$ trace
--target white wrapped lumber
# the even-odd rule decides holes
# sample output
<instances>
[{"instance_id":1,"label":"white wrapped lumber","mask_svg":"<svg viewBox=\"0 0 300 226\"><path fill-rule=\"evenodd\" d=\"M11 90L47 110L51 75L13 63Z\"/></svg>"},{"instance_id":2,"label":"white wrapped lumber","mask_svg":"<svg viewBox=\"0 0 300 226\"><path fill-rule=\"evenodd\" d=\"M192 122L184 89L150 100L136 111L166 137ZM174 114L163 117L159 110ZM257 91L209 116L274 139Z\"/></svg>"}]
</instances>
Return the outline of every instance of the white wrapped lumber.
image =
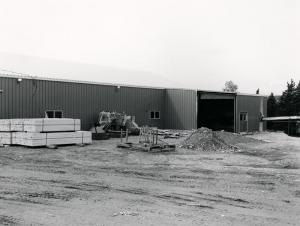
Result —
<instances>
[{"instance_id":1,"label":"white wrapped lumber","mask_svg":"<svg viewBox=\"0 0 300 226\"><path fill-rule=\"evenodd\" d=\"M0 144L5 145L11 145L12 137L11 138L11 133L9 132L0 132Z\"/></svg>"},{"instance_id":2,"label":"white wrapped lumber","mask_svg":"<svg viewBox=\"0 0 300 226\"><path fill-rule=\"evenodd\" d=\"M91 132L89 131L76 131L74 132L57 132L47 133L25 132L13 132L12 135L12 144L14 144L33 147L40 146L58 145L77 144L87 144L92 143L92 139Z\"/></svg>"},{"instance_id":3,"label":"white wrapped lumber","mask_svg":"<svg viewBox=\"0 0 300 226\"><path fill-rule=\"evenodd\" d=\"M12 132L15 131L24 131L24 120L26 119L0 119L0 131Z\"/></svg>"},{"instance_id":4,"label":"white wrapped lumber","mask_svg":"<svg viewBox=\"0 0 300 226\"><path fill-rule=\"evenodd\" d=\"M80 119L75 119L63 118L59 119L53 118L44 118L40 119L28 119L24 120L24 131L29 132L49 132L68 131L79 131L80 129Z\"/></svg>"},{"instance_id":5,"label":"white wrapped lumber","mask_svg":"<svg viewBox=\"0 0 300 226\"><path fill-rule=\"evenodd\" d=\"M9 131L24 131L24 119L10 119L11 127L10 125L11 130Z\"/></svg>"},{"instance_id":6,"label":"white wrapped lumber","mask_svg":"<svg viewBox=\"0 0 300 226\"><path fill-rule=\"evenodd\" d=\"M17 145L30 146L34 147L35 146L45 146L46 144L46 133L37 133L17 132L13 132L12 135L12 144Z\"/></svg>"},{"instance_id":7,"label":"white wrapped lumber","mask_svg":"<svg viewBox=\"0 0 300 226\"><path fill-rule=\"evenodd\" d=\"M0 131L3 132L8 132L12 131L11 124L11 120L13 119L0 119Z\"/></svg>"},{"instance_id":8,"label":"white wrapped lumber","mask_svg":"<svg viewBox=\"0 0 300 226\"><path fill-rule=\"evenodd\" d=\"M11 131L16 132L14 131L35 132L49 132L70 131L78 131L81 129L80 122L81 124L80 119L60 118L35 118L31 119L0 119L0 131Z\"/></svg>"}]
</instances>

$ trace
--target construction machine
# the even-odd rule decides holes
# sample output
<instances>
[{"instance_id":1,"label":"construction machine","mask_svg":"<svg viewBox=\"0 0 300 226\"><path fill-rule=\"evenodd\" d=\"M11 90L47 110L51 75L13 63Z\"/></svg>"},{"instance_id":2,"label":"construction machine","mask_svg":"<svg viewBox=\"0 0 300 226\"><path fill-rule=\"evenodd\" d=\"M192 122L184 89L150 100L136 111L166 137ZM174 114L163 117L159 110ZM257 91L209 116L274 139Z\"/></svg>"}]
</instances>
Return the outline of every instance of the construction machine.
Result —
<instances>
[{"instance_id":1,"label":"construction machine","mask_svg":"<svg viewBox=\"0 0 300 226\"><path fill-rule=\"evenodd\" d=\"M107 111L103 111L99 113L98 121L95 124L95 128L92 128L92 132L96 134L94 136L96 140L96 136L104 138L115 137L119 137L123 131L124 135L127 130L128 130L128 134L131 135L139 135L140 130L139 127L135 121L135 117L133 116L126 115L126 113L112 112Z\"/></svg>"}]
</instances>

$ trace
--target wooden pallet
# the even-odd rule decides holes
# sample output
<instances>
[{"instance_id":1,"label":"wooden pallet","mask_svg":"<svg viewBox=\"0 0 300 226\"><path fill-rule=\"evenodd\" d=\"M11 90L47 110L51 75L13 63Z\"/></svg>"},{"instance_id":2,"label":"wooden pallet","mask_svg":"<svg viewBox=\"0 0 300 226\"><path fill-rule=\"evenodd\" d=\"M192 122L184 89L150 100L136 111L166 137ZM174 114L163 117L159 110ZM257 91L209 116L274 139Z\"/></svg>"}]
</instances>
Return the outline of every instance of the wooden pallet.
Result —
<instances>
[{"instance_id":1,"label":"wooden pallet","mask_svg":"<svg viewBox=\"0 0 300 226\"><path fill-rule=\"evenodd\" d=\"M148 152L166 152L175 151L176 147L175 145L166 144L148 145L150 144L140 143L132 143L129 142L125 143L121 143L117 145L117 147L122 148L133 150Z\"/></svg>"}]
</instances>

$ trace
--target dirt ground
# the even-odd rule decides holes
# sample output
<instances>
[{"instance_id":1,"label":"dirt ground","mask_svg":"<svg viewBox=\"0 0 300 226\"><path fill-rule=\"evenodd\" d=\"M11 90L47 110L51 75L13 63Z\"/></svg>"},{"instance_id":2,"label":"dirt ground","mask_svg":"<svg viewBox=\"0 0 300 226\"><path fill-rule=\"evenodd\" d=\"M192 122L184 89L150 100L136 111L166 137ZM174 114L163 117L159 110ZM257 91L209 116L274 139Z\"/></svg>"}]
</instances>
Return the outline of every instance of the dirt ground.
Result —
<instances>
[{"instance_id":1,"label":"dirt ground","mask_svg":"<svg viewBox=\"0 0 300 226\"><path fill-rule=\"evenodd\" d=\"M206 152L179 148L173 153L146 153L115 148L120 139L112 139L105 141L95 141L90 145L84 147L72 146L61 147L57 149L13 147L0 148L0 225L147 225L288 225L300 225L300 138L289 137L282 133L265 133L251 134L252 140L233 144L240 149L235 153L221 152ZM171 142L179 143L183 140L170 139ZM137 137L130 137L130 141L137 140Z\"/></svg>"}]
</instances>

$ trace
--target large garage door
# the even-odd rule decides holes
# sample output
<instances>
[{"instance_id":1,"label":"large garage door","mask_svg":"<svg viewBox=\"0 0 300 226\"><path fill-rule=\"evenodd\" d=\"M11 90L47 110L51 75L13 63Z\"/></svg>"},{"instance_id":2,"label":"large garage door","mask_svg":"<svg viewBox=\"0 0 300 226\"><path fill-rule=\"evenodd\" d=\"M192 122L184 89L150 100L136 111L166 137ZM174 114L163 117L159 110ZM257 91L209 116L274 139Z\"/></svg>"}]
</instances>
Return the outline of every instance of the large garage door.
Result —
<instances>
[{"instance_id":1,"label":"large garage door","mask_svg":"<svg viewBox=\"0 0 300 226\"><path fill-rule=\"evenodd\" d=\"M223 130L231 132L234 132L234 100L233 98L229 99L202 99L199 95L198 102L198 118L197 122L198 128L202 127L206 127L211 129L214 130Z\"/></svg>"}]
</instances>

